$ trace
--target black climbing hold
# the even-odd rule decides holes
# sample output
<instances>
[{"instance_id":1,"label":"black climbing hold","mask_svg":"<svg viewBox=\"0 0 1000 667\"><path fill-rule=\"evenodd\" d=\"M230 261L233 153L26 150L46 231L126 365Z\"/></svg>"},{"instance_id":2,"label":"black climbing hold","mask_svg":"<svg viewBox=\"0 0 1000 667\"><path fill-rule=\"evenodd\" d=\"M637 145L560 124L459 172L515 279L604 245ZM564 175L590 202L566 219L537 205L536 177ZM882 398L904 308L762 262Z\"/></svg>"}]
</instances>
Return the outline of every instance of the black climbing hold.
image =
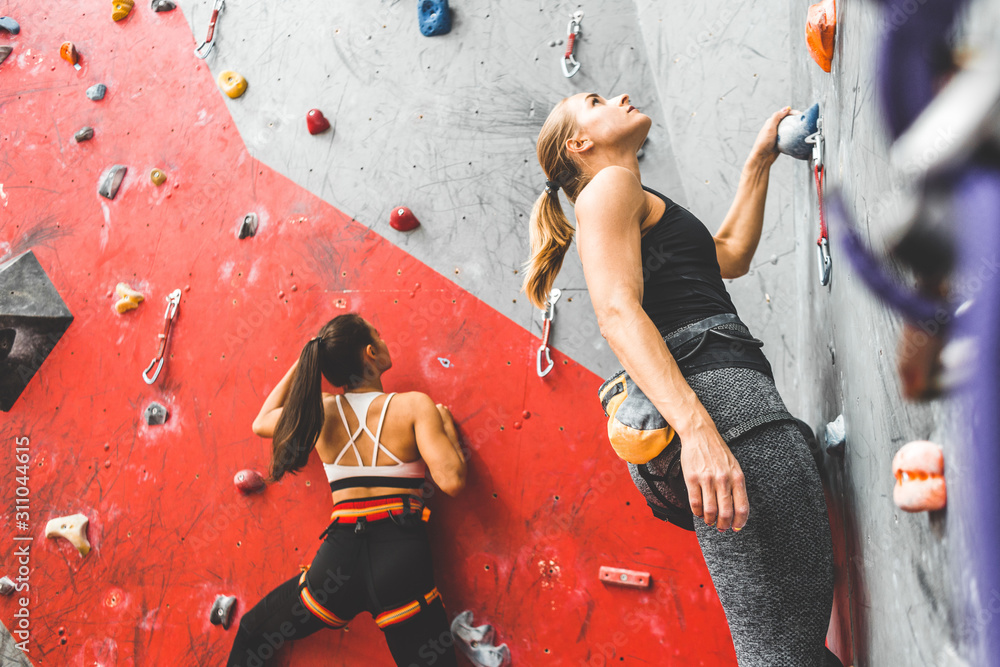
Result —
<instances>
[{"instance_id":1,"label":"black climbing hold","mask_svg":"<svg viewBox=\"0 0 1000 667\"><path fill-rule=\"evenodd\" d=\"M218 595L212 607L210 617L210 622L215 625L220 625L227 630L231 623L232 613L236 600L236 596L230 596Z\"/></svg>"},{"instance_id":2,"label":"black climbing hold","mask_svg":"<svg viewBox=\"0 0 1000 667\"><path fill-rule=\"evenodd\" d=\"M33 253L29 251L0 264L0 321L3 325L0 344L5 350L0 357L0 411L9 411L72 321L73 317Z\"/></svg>"},{"instance_id":3,"label":"black climbing hold","mask_svg":"<svg viewBox=\"0 0 1000 667\"><path fill-rule=\"evenodd\" d=\"M74 138L78 143L89 140L94 137L94 129L89 126L85 126L79 130L75 133Z\"/></svg>"},{"instance_id":4,"label":"black climbing hold","mask_svg":"<svg viewBox=\"0 0 1000 667\"><path fill-rule=\"evenodd\" d=\"M112 200L115 198L125 174L127 168L123 165L113 165L103 174L99 185L98 192L101 196Z\"/></svg>"},{"instance_id":5,"label":"black climbing hold","mask_svg":"<svg viewBox=\"0 0 1000 667\"><path fill-rule=\"evenodd\" d=\"M168 0L152 0L151 6L154 12L163 12L170 11L176 8L176 4Z\"/></svg>"},{"instance_id":6,"label":"black climbing hold","mask_svg":"<svg viewBox=\"0 0 1000 667\"><path fill-rule=\"evenodd\" d=\"M10 17L5 16L0 18L0 31L6 31L13 35L17 35L20 31L20 27L17 21Z\"/></svg>"},{"instance_id":7,"label":"black climbing hold","mask_svg":"<svg viewBox=\"0 0 1000 667\"><path fill-rule=\"evenodd\" d=\"M144 419L147 425L163 425L167 419L169 414L166 408L157 402L153 402L144 410Z\"/></svg>"},{"instance_id":8,"label":"black climbing hold","mask_svg":"<svg viewBox=\"0 0 1000 667\"><path fill-rule=\"evenodd\" d=\"M418 15L421 34L428 36L447 34L451 28L451 12L449 7L448 0L420 0L418 7Z\"/></svg>"},{"instance_id":9,"label":"black climbing hold","mask_svg":"<svg viewBox=\"0 0 1000 667\"><path fill-rule=\"evenodd\" d=\"M9 46L0 46L0 65L4 62L12 52L13 48Z\"/></svg>"},{"instance_id":10,"label":"black climbing hold","mask_svg":"<svg viewBox=\"0 0 1000 667\"><path fill-rule=\"evenodd\" d=\"M253 212L247 214L241 222L237 232L238 239L243 239L255 236L258 226L258 216Z\"/></svg>"},{"instance_id":11,"label":"black climbing hold","mask_svg":"<svg viewBox=\"0 0 1000 667\"><path fill-rule=\"evenodd\" d=\"M94 101L100 101L105 97L107 90L106 84L99 83L87 89L86 94L88 98Z\"/></svg>"}]
</instances>

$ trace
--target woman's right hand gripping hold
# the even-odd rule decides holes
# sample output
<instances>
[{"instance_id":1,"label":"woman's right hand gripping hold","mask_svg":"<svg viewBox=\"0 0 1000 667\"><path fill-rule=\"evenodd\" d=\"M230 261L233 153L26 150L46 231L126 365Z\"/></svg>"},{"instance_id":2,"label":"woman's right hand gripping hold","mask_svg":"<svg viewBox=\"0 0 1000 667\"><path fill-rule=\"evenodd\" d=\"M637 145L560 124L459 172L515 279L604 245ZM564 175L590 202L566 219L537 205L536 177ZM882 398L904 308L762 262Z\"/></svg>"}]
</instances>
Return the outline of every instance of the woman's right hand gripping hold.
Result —
<instances>
[{"instance_id":1,"label":"woman's right hand gripping hold","mask_svg":"<svg viewBox=\"0 0 1000 667\"><path fill-rule=\"evenodd\" d=\"M659 217L636 175L625 167L611 166L600 170L580 194L576 202L577 240L586 280L602 334L633 381L638 385L680 437L682 467L693 514L722 531L729 529L741 530L748 518L749 507L742 470L709 415L687 383L656 327L642 309L643 279L641 237L643 225L655 224Z\"/></svg>"},{"instance_id":2,"label":"woman's right hand gripping hold","mask_svg":"<svg viewBox=\"0 0 1000 667\"><path fill-rule=\"evenodd\" d=\"M413 391L409 396L413 402L414 414L414 433L420 455L427 465L433 480L443 492L450 496L456 496L465 486L467 467L466 458L461 448L455 424L449 409L441 404L435 404L428 395Z\"/></svg>"}]
</instances>

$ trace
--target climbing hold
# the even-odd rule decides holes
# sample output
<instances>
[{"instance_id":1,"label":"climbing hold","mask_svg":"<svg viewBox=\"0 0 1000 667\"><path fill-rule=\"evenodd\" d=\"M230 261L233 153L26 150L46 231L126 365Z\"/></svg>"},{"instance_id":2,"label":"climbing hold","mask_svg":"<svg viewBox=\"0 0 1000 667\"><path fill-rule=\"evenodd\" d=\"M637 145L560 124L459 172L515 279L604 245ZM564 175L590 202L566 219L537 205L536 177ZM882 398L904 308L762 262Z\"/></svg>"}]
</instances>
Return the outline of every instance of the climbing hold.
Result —
<instances>
[{"instance_id":1,"label":"climbing hold","mask_svg":"<svg viewBox=\"0 0 1000 667\"><path fill-rule=\"evenodd\" d=\"M803 113L798 115L788 115L780 121L777 130L777 147L779 151L792 157L803 160L809 160L812 156L814 148L814 142L807 142L806 138L818 132L819 104L816 103Z\"/></svg>"},{"instance_id":2,"label":"climbing hold","mask_svg":"<svg viewBox=\"0 0 1000 667\"><path fill-rule=\"evenodd\" d=\"M170 0L152 0L151 6L154 12L163 12L170 11L176 8L176 4Z\"/></svg>"},{"instance_id":3,"label":"climbing hold","mask_svg":"<svg viewBox=\"0 0 1000 667\"><path fill-rule=\"evenodd\" d=\"M452 364L449 359L441 357L436 358L440 364L445 368L451 368Z\"/></svg>"},{"instance_id":4,"label":"climbing hold","mask_svg":"<svg viewBox=\"0 0 1000 667\"><path fill-rule=\"evenodd\" d=\"M473 613L470 609L455 617L450 628L456 644L463 654L477 667L507 667L511 662L510 650L505 643L497 647L492 645L494 640L494 629L492 625L488 624L472 627Z\"/></svg>"},{"instance_id":5,"label":"climbing hold","mask_svg":"<svg viewBox=\"0 0 1000 667\"><path fill-rule=\"evenodd\" d=\"M98 192L101 196L111 200L115 198L127 169L124 165L113 165L103 174L99 185Z\"/></svg>"},{"instance_id":6,"label":"climbing hold","mask_svg":"<svg viewBox=\"0 0 1000 667\"><path fill-rule=\"evenodd\" d=\"M31 250L0 263L0 371L0 410L9 411L72 321L73 317ZM14 346L15 335L20 343Z\"/></svg>"},{"instance_id":7,"label":"climbing hold","mask_svg":"<svg viewBox=\"0 0 1000 667\"><path fill-rule=\"evenodd\" d=\"M0 579L0 595L8 596L12 594L15 590L15 584L9 577L5 576Z\"/></svg>"},{"instance_id":8,"label":"climbing hold","mask_svg":"<svg viewBox=\"0 0 1000 667\"><path fill-rule=\"evenodd\" d=\"M307 127L310 134L316 135L330 128L330 123L319 109L311 109L307 114Z\"/></svg>"},{"instance_id":9,"label":"climbing hold","mask_svg":"<svg viewBox=\"0 0 1000 667\"><path fill-rule=\"evenodd\" d=\"M451 13L448 0L421 0L418 5L418 19L421 33L426 36L433 36L447 34L451 28Z\"/></svg>"},{"instance_id":10,"label":"climbing hold","mask_svg":"<svg viewBox=\"0 0 1000 667\"><path fill-rule=\"evenodd\" d=\"M81 513L69 516L56 518L49 521L45 529L45 537L63 537L72 543L75 548L80 552L81 556L86 556L92 548L86 536L86 531L89 519Z\"/></svg>"},{"instance_id":11,"label":"climbing hold","mask_svg":"<svg viewBox=\"0 0 1000 667\"><path fill-rule=\"evenodd\" d=\"M74 44L67 41L60 46L60 57L74 66L78 70L82 69L79 63L79 54Z\"/></svg>"},{"instance_id":12,"label":"climbing hold","mask_svg":"<svg viewBox=\"0 0 1000 667\"><path fill-rule=\"evenodd\" d=\"M0 64L2 64L12 52L13 48L9 46L0 46Z\"/></svg>"},{"instance_id":13,"label":"climbing hold","mask_svg":"<svg viewBox=\"0 0 1000 667\"><path fill-rule=\"evenodd\" d=\"M528 411L523 411L522 416L524 419L528 419L531 417L531 413Z\"/></svg>"},{"instance_id":14,"label":"climbing hold","mask_svg":"<svg viewBox=\"0 0 1000 667\"><path fill-rule=\"evenodd\" d=\"M227 70L220 73L217 79L217 82L221 90L229 97L234 99L240 97L247 90L247 81L243 76L233 71Z\"/></svg>"},{"instance_id":15,"label":"climbing hold","mask_svg":"<svg viewBox=\"0 0 1000 667\"><path fill-rule=\"evenodd\" d=\"M250 469L238 471L234 477L234 483L238 490L245 494L255 493L265 488L266 484L262 475L257 471Z\"/></svg>"},{"instance_id":16,"label":"climbing hold","mask_svg":"<svg viewBox=\"0 0 1000 667\"><path fill-rule=\"evenodd\" d=\"M227 630L231 623L232 612L236 601L236 596L230 596L218 595L215 600L210 613L210 622L214 625L220 625Z\"/></svg>"},{"instance_id":17,"label":"climbing hold","mask_svg":"<svg viewBox=\"0 0 1000 667\"><path fill-rule=\"evenodd\" d=\"M78 143L92 139L94 135L94 129L89 126L85 126L79 130L74 134L74 138Z\"/></svg>"},{"instance_id":18,"label":"climbing hold","mask_svg":"<svg viewBox=\"0 0 1000 667\"><path fill-rule=\"evenodd\" d=\"M836 24L836 5L835 0L823 0L809 7L806 28L806 39L809 53L819 66L826 72L830 72L834 53L834 48Z\"/></svg>"},{"instance_id":19,"label":"climbing hold","mask_svg":"<svg viewBox=\"0 0 1000 667\"><path fill-rule=\"evenodd\" d=\"M947 500L947 494L944 476L944 460L942 447L928 441L913 441L901 447L894 456L892 464L893 474L896 480L893 492L894 503L901 509L908 512L935 511L945 508Z\"/></svg>"},{"instance_id":20,"label":"climbing hold","mask_svg":"<svg viewBox=\"0 0 1000 667\"><path fill-rule=\"evenodd\" d=\"M161 170L155 167L150 173L150 179L154 185L159 186L163 184L167 179L166 174Z\"/></svg>"},{"instance_id":21,"label":"climbing hold","mask_svg":"<svg viewBox=\"0 0 1000 667\"><path fill-rule=\"evenodd\" d=\"M846 438L846 430L844 421L844 417L841 413L834 421L827 424L825 431L826 451L832 456L843 457L845 448Z\"/></svg>"},{"instance_id":22,"label":"climbing hold","mask_svg":"<svg viewBox=\"0 0 1000 667\"><path fill-rule=\"evenodd\" d=\"M255 236L258 226L258 216L252 212L246 215L241 222L237 230L237 238L242 239Z\"/></svg>"},{"instance_id":23,"label":"climbing hold","mask_svg":"<svg viewBox=\"0 0 1000 667\"><path fill-rule=\"evenodd\" d=\"M604 582L622 586L640 588L649 588L651 579L650 572L636 571L605 566L601 566L599 570L599 579Z\"/></svg>"},{"instance_id":24,"label":"climbing hold","mask_svg":"<svg viewBox=\"0 0 1000 667\"><path fill-rule=\"evenodd\" d=\"M114 0L113 7L112 17L115 22L121 21L129 15L134 5L134 0Z\"/></svg>"},{"instance_id":25,"label":"climbing hold","mask_svg":"<svg viewBox=\"0 0 1000 667\"><path fill-rule=\"evenodd\" d=\"M121 282L116 285L115 290L119 298L115 305L115 310L120 314L128 311L137 308L139 304L144 298L141 293L131 288L125 282Z\"/></svg>"},{"instance_id":26,"label":"climbing hold","mask_svg":"<svg viewBox=\"0 0 1000 667\"><path fill-rule=\"evenodd\" d=\"M13 35L17 35L20 31L20 27L17 21L10 17L5 16L0 18L0 31L6 31Z\"/></svg>"},{"instance_id":27,"label":"climbing hold","mask_svg":"<svg viewBox=\"0 0 1000 667\"><path fill-rule=\"evenodd\" d=\"M407 232L415 229L420 226L419 222L411 211L406 207L401 206L394 209L390 217L390 226L398 231Z\"/></svg>"},{"instance_id":28,"label":"climbing hold","mask_svg":"<svg viewBox=\"0 0 1000 667\"><path fill-rule=\"evenodd\" d=\"M100 101L105 97L107 90L106 85L99 83L87 89L86 94L88 98L94 101Z\"/></svg>"},{"instance_id":29,"label":"climbing hold","mask_svg":"<svg viewBox=\"0 0 1000 667\"><path fill-rule=\"evenodd\" d=\"M144 410L144 419L147 425L163 425L168 418L169 414L166 408L157 402L153 402Z\"/></svg>"},{"instance_id":30,"label":"climbing hold","mask_svg":"<svg viewBox=\"0 0 1000 667\"><path fill-rule=\"evenodd\" d=\"M522 427L522 422L518 421L514 421L513 424L513 428L516 430L520 430Z\"/></svg>"}]
</instances>

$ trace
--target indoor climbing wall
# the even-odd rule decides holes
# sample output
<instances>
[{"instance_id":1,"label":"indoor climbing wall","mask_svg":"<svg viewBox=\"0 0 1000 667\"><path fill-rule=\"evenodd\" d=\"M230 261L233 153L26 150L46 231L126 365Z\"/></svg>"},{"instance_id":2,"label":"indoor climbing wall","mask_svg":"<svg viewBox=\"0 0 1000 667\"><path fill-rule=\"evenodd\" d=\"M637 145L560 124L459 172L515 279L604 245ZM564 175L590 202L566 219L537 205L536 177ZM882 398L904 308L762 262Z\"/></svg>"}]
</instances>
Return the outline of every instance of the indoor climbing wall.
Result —
<instances>
[{"instance_id":1,"label":"indoor climbing wall","mask_svg":"<svg viewBox=\"0 0 1000 667\"><path fill-rule=\"evenodd\" d=\"M205 63L192 53L207 29L207 12L195 6L159 12L140 4L118 23L105 3L40 5L13 1L2 10L21 24L18 34L1 34L12 52L1 66L0 226L4 265L35 260L72 320L61 337L33 358L19 328L9 358L37 371L4 418L2 571L28 589L0 599L4 656L24 640L30 665L219 665L227 654L241 613L312 558L329 510L329 492L318 463L257 495L242 495L233 484L236 472L267 467L269 444L249 429L263 399L321 325L341 312L360 311L379 326L396 357L386 388L425 391L452 407L471 452L469 487L458 501L434 493L430 500L438 579L450 617L469 609L476 624L490 622L518 665L643 663L662 655L677 664L734 664L726 623L692 535L653 520L608 446L596 392L601 378L579 360L554 350L555 369L542 380L534 369L538 342L514 272L524 255L523 218L540 182L530 145L553 97L540 82L523 86L505 76L512 55L537 42L538 72L519 71L520 82L543 76L564 93L578 86L610 86L618 68L638 62L634 86L649 78L638 37L618 63L598 64L612 46L596 40L577 55L608 83L550 73L568 15L531 7L535 28L514 30L515 15L457 9L451 35L429 39L419 34L413 8L387 3L335 13L329 3L316 3L293 26L276 10L231 2L216 24L217 44ZM319 634L291 647L288 664L391 664L379 632L367 616L342 633ZM577 268L568 272L553 345L590 315ZM649 573L639 588L605 583L598 574L603 566ZM385 223L395 206L409 206L422 224L407 237ZM216 85L223 68L247 77L248 91L231 101ZM210 610L219 595L237 598L228 630L210 621ZM447 70L465 44L490 67ZM306 111L320 109L334 127L317 135L307 132ZM636 33L634 16L608 13L592 20ZM26 308L39 301L33 287L18 285L11 296ZM609 367L608 358L578 353L591 367ZM601 340L595 327L578 349ZM168 313L166 348L158 355Z\"/></svg>"},{"instance_id":2,"label":"indoor climbing wall","mask_svg":"<svg viewBox=\"0 0 1000 667\"><path fill-rule=\"evenodd\" d=\"M725 621L693 536L652 519L606 440L596 387L617 365L597 327L575 251L567 254L552 333L554 371L539 379L535 367L542 317L519 292L529 210L545 184L533 146L551 105L572 92L627 93L654 122L641 160L644 182L689 208L715 231L727 212L753 139L769 113L820 103L826 137L826 186L842 190L875 247L888 243L904 198L905 166L889 164L887 137L873 93L875 43L884 21L875 2L842 1L831 71L826 74L809 58L803 34L809 2L672 4L642 0L593 3L481 0L453 1L449 34L424 37L412 2L272 4L230 0L215 22L214 47L203 61L193 53L209 31L212 1L140 4L115 23L110 2L33 4L13 0L0 11L20 23L18 35L0 29L0 45L13 49L0 68L0 283L15 264L33 271L33 291L0 301L0 333L21 327L3 361L27 386L2 420L0 566L13 579L21 536L30 541L30 662L35 665L218 665L227 653L234 633L208 620L216 596L236 596L233 625L250 605L312 558L330 505L319 463L257 495L242 495L232 484L238 470L266 468L269 443L249 430L263 400L322 324L340 312L359 311L379 325L395 356L387 390L423 390L452 407L472 454L469 485L460 498L431 497L437 577L450 617L471 609L476 624L490 622L518 665L735 665ZM763 236L749 275L727 283L741 316L762 340L789 409L824 435L825 425L843 413L847 443L824 459L838 572L829 646L849 665L975 665L965 534L975 526L962 512L905 514L893 506L891 460L902 443L927 438L944 446L952 508L969 500L954 465L960 410L947 399L919 405L901 400L895 355L902 322L869 295L833 247L833 279L821 287L815 265L820 213L810 164L783 157L773 166ZM344 633L324 633L291 646L288 664L392 664L373 621L358 617ZM44 533L50 518L85 516L89 554ZM180 291L162 369L151 385L141 375L157 354L169 294ZM570 79L559 69L571 13L584 11L575 53L582 69ZM614 587L598 579L601 566L649 572L649 588ZM13 322L7 305L46 304L45 321ZM0 621L16 633L21 596L0 597ZM965 22L974 41L998 25L995 9ZM389 224L397 207L408 206L421 225L405 233ZM120 282L144 295L136 308L119 314ZM27 529L15 523L22 478L30 508ZM249 82L243 95L231 99L220 90L218 79ZM0 660L7 665L18 637L0 631ZM156 401L167 413L163 424L147 424L146 411ZM113 199L96 192L114 185L115 164L127 168ZM58 54L67 39L78 51L79 70ZM31 455L27 476L17 469L16 441ZM256 220L253 237L239 231Z\"/></svg>"}]
</instances>

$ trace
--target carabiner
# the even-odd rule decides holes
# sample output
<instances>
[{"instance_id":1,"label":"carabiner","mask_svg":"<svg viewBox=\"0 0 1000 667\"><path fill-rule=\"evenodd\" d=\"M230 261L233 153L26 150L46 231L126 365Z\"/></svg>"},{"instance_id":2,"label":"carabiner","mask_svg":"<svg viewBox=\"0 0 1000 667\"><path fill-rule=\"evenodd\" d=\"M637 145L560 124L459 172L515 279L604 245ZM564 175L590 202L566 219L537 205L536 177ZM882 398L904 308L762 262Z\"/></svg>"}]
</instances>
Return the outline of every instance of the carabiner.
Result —
<instances>
[{"instance_id":1,"label":"carabiner","mask_svg":"<svg viewBox=\"0 0 1000 667\"><path fill-rule=\"evenodd\" d=\"M199 59L206 59L214 47L214 32L219 13L225 9L225 0L216 0L214 5L209 24L208 33L205 41L195 50L195 54ZM205 49L206 45L209 48Z\"/></svg>"},{"instance_id":2,"label":"carabiner","mask_svg":"<svg viewBox=\"0 0 1000 667\"><path fill-rule=\"evenodd\" d=\"M156 381L164 362L164 355L169 334L173 318L175 317L181 296L181 289L176 289L166 297L167 303L164 324L164 329L162 333L158 334L159 341L159 345L157 354L149 365L144 371L142 375L145 382L151 385ZM149 372L155 365L156 369L152 377L149 377Z\"/></svg>"},{"instance_id":3,"label":"carabiner","mask_svg":"<svg viewBox=\"0 0 1000 667\"><path fill-rule=\"evenodd\" d=\"M551 328L551 323L554 317L554 310L555 304L561 296L561 291L557 288L552 288L546 303L546 307L542 312L543 328L542 345L538 348L536 356L536 371L539 377L543 377L551 371L554 365L549 350L548 344ZM543 370L542 366L542 359L544 355L547 365Z\"/></svg>"},{"instance_id":4,"label":"carabiner","mask_svg":"<svg viewBox=\"0 0 1000 667\"><path fill-rule=\"evenodd\" d=\"M817 252L819 277L821 286L825 286L829 284L832 265L832 259L829 250L829 245L827 237L821 237L817 242Z\"/></svg>"},{"instance_id":5,"label":"carabiner","mask_svg":"<svg viewBox=\"0 0 1000 667\"><path fill-rule=\"evenodd\" d=\"M574 54L575 41L581 30L581 23L583 16L583 10L574 13L572 16L568 26L567 49L561 62L564 75L566 78L570 78L576 74L580 68L580 63L575 59Z\"/></svg>"}]
</instances>

